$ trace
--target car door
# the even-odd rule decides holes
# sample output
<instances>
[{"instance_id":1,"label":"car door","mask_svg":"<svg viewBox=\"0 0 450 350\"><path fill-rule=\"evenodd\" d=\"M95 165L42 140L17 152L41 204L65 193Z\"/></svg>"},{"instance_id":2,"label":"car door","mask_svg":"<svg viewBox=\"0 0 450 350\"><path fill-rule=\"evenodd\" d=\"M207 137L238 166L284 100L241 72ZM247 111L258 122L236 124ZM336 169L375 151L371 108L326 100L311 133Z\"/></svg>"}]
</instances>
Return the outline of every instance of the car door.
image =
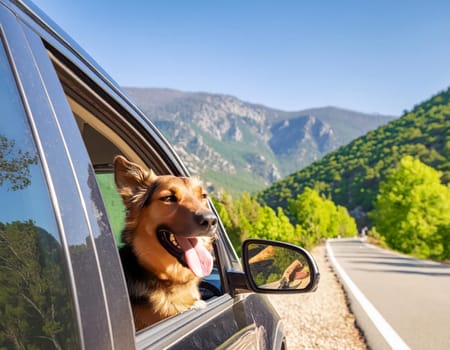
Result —
<instances>
[{"instance_id":1,"label":"car door","mask_svg":"<svg viewBox=\"0 0 450 350\"><path fill-rule=\"evenodd\" d=\"M218 285L219 292L207 301L207 307L202 310L190 310L135 334L129 303L117 249L117 237L123 223L120 219L120 200L114 196L111 162L114 154L122 154L153 169L158 174L188 175L187 171L170 146L148 119L87 55L62 32L48 25L49 21L31 5L4 1L0 10L3 40L12 66L39 155L53 211L59 228L68 276L80 346L87 349L172 348L201 348L232 347L243 342L264 347L282 343L275 335L280 334L279 321L266 299L251 293L236 295L230 285L227 276L228 271L240 271L241 267L222 227L219 242L215 247L216 263L213 279Z\"/></svg>"},{"instance_id":2,"label":"car door","mask_svg":"<svg viewBox=\"0 0 450 350\"><path fill-rule=\"evenodd\" d=\"M58 123L53 103L49 100L48 87L41 79L44 72L35 64L39 59L32 45L43 48L42 41L23 21L28 18L11 3L2 1L0 8L1 63L3 71L0 78L4 87L1 92L2 96L1 132L4 148L1 153L2 190L1 201L2 222L1 265L3 279L1 296L2 324L0 335L1 344L7 348L34 348L43 349L78 348L107 349L135 340L132 332L121 340L116 337L109 304L105 292L108 288L126 291L121 278L110 281L104 280L98 247L103 242L99 227L99 220L94 221L83 196L83 184L79 175L74 173L73 161L79 161L79 167L87 169L89 164L75 158L67 151L71 141L62 134L69 126ZM117 302L117 308L124 310L122 317L126 320L130 309L123 296L124 302Z\"/></svg>"}]
</instances>

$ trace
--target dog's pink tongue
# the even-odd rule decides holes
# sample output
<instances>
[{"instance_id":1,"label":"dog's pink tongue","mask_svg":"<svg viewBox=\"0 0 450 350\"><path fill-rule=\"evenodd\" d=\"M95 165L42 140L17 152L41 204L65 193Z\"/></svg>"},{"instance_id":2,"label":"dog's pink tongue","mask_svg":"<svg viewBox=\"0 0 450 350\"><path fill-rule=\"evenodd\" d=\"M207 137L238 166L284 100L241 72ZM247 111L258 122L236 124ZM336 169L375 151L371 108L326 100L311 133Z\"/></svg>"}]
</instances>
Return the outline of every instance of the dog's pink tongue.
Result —
<instances>
[{"instance_id":1,"label":"dog's pink tongue","mask_svg":"<svg viewBox=\"0 0 450 350\"><path fill-rule=\"evenodd\" d=\"M178 236L176 238L185 253L185 259L188 266L193 271L196 276L200 277L204 277L210 274L212 270L213 264L213 260L212 256L206 248L200 243L198 239L189 239Z\"/></svg>"}]
</instances>

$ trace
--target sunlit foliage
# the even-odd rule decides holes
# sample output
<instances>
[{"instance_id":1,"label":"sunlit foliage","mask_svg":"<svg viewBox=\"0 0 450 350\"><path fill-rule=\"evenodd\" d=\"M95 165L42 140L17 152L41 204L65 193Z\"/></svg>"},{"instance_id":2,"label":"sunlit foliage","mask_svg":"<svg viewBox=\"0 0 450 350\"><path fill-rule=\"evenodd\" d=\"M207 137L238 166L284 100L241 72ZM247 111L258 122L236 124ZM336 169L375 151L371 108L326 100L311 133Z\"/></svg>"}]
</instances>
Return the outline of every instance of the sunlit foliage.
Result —
<instances>
[{"instance_id":1,"label":"sunlit foliage","mask_svg":"<svg viewBox=\"0 0 450 350\"><path fill-rule=\"evenodd\" d=\"M388 175L385 181L380 184L380 191L376 199L371 217L379 232L385 239L386 243L391 247L402 252L425 258L450 259L449 249L450 243L450 186L442 184L440 179L442 174L434 169L411 157L407 156L402 159L398 167Z\"/></svg>"}]
</instances>

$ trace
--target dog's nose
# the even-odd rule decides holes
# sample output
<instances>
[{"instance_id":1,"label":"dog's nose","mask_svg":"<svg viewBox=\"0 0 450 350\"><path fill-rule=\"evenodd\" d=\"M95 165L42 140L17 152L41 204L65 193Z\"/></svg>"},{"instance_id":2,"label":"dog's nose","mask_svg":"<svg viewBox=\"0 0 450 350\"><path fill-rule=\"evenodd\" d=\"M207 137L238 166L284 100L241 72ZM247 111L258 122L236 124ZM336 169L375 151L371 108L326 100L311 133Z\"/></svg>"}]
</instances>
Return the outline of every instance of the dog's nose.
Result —
<instances>
[{"instance_id":1,"label":"dog's nose","mask_svg":"<svg viewBox=\"0 0 450 350\"><path fill-rule=\"evenodd\" d=\"M198 224L205 229L208 230L215 227L217 224L217 217L211 212L207 213L200 213L202 214L196 213L195 215L195 219L197 223Z\"/></svg>"}]
</instances>

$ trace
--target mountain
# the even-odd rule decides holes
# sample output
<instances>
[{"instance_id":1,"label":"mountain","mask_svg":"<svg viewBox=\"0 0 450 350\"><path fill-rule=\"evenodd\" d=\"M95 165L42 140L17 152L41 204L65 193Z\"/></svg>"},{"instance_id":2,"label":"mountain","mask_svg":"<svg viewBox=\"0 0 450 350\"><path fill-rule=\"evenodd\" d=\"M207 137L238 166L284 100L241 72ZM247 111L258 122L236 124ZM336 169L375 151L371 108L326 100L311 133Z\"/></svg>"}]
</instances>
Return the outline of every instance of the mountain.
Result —
<instances>
[{"instance_id":1,"label":"mountain","mask_svg":"<svg viewBox=\"0 0 450 350\"><path fill-rule=\"evenodd\" d=\"M304 167L357 137L393 119L393 117L360 113L333 107L318 108L294 112L283 111L242 101L233 96L217 94L184 92L167 89L145 88L124 88L174 146L192 173L200 176L216 188L223 188L232 193L258 191L292 172Z\"/></svg>"},{"instance_id":2,"label":"mountain","mask_svg":"<svg viewBox=\"0 0 450 350\"><path fill-rule=\"evenodd\" d=\"M359 221L360 225L365 224L366 215L373 207L373 203L378 192L379 184L390 170L395 168L403 156L410 155L420 159L424 163L442 172L441 181L445 184L450 183L450 88L417 106L410 112L405 113L402 117L372 131L335 151L328 154L320 160L274 184L257 195L258 200L275 208L279 206L285 207L289 198L294 198L303 191L305 187L317 188L326 195L331 197L335 203L347 207Z\"/></svg>"}]
</instances>

